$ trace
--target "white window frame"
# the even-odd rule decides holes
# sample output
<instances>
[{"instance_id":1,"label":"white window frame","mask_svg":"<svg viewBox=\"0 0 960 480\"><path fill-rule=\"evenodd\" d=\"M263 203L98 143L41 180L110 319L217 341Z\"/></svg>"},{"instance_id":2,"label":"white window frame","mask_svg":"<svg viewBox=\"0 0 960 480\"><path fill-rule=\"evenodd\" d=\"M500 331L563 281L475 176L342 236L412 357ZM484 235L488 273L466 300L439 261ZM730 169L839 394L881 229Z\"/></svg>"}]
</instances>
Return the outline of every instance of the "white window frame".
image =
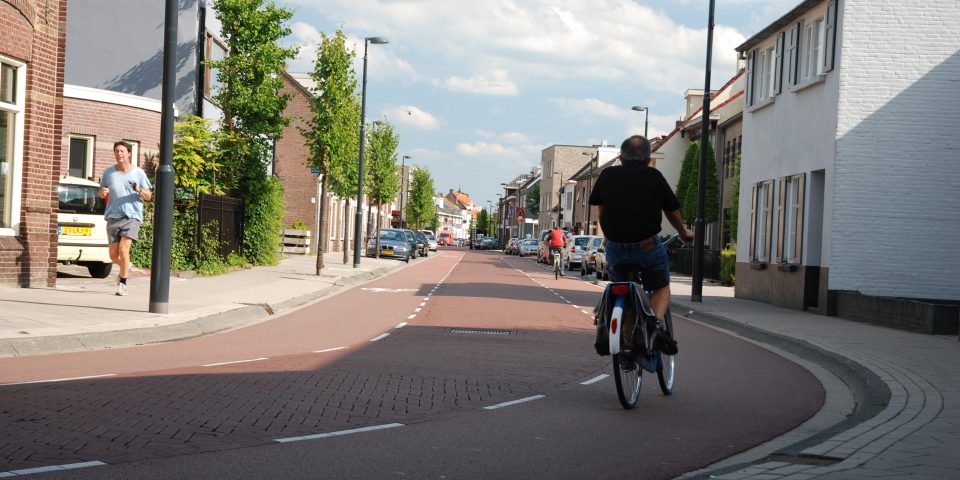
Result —
<instances>
[{"instance_id":1,"label":"white window frame","mask_svg":"<svg viewBox=\"0 0 960 480\"><path fill-rule=\"evenodd\" d=\"M14 113L14 131L12 142L11 156L7 173L10 177L9 190L5 196L10 199L8 203L9 211L0 206L0 236L17 236L19 231L19 224L21 204L21 191L23 164L23 150L24 138L27 67L25 63L0 55L0 61L16 69L16 79L15 104L0 102L0 110Z\"/></svg>"},{"instance_id":2,"label":"white window frame","mask_svg":"<svg viewBox=\"0 0 960 480\"><path fill-rule=\"evenodd\" d=\"M824 56L826 52L826 27L825 16L821 15L805 23L803 26L801 53L803 57L801 75L801 80L809 80L817 76L824 74Z\"/></svg>"},{"instance_id":3,"label":"white window frame","mask_svg":"<svg viewBox=\"0 0 960 480\"><path fill-rule=\"evenodd\" d=\"M216 77L218 69L213 68L207 64L205 64L204 96L211 101L218 92L213 90L221 84ZM205 57L205 61L218 61L213 59L214 48L219 48L223 53L223 59L229 55L229 50L224 42L212 34L207 33Z\"/></svg>"},{"instance_id":4,"label":"white window frame","mask_svg":"<svg viewBox=\"0 0 960 480\"><path fill-rule=\"evenodd\" d=\"M93 174L95 143L95 136L77 134L68 134L68 141L67 174L71 174L70 157L72 153L72 141L75 139L81 139L86 141L86 163L80 178L90 178Z\"/></svg>"},{"instance_id":5,"label":"white window frame","mask_svg":"<svg viewBox=\"0 0 960 480\"><path fill-rule=\"evenodd\" d=\"M141 167L139 155L140 146L140 142L135 140L123 139L122 142L129 144L131 148L130 155L130 159L132 164L136 166Z\"/></svg>"},{"instance_id":6,"label":"white window frame","mask_svg":"<svg viewBox=\"0 0 960 480\"><path fill-rule=\"evenodd\" d=\"M760 75L760 89L759 102L773 97L775 77L774 71L776 60L776 46L774 45L767 48L763 49L760 55L761 64Z\"/></svg>"},{"instance_id":7,"label":"white window frame","mask_svg":"<svg viewBox=\"0 0 960 480\"><path fill-rule=\"evenodd\" d=\"M795 177L786 177L784 184L785 193L784 200L784 225L782 253L782 263L794 263L794 252L796 240L796 231L798 226L797 217L797 205L798 195L797 188L799 183Z\"/></svg>"},{"instance_id":8,"label":"white window frame","mask_svg":"<svg viewBox=\"0 0 960 480\"><path fill-rule=\"evenodd\" d=\"M755 193L754 225L754 231L750 233L753 236L754 244L753 254L751 260L758 263L766 263L770 261L770 249L774 243L768 240L767 236L771 234L770 224L773 220L772 212L773 210L772 205L767 205L768 198L772 198L768 191L772 190L774 185L772 181L765 181L757 182Z\"/></svg>"}]
</instances>

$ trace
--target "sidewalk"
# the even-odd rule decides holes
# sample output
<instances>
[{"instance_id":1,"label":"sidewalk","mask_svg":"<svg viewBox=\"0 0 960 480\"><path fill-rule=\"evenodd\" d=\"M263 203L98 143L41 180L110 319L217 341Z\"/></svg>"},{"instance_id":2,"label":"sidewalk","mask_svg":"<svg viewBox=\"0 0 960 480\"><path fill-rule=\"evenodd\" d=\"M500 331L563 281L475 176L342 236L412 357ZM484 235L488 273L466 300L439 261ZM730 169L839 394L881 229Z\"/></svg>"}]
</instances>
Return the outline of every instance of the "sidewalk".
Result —
<instances>
[{"instance_id":1,"label":"sidewalk","mask_svg":"<svg viewBox=\"0 0 960 480\"><path fill-rule=\"evenodd\" d=\"M704 284L702 304L690 302L691 278L674 275L672 311L705 324L754 340L804 364L819 377L828 392L825 407L817 416L781 438L682 478L755 479L839 479L890 478L935 479L960 478L960 457L956 454L960 439L960 344L955 336L937 336L918 334L771 306L767 304L734 298L733 288Z\"/></svg>"},{"instance_id":2,"label":"sidewalk","mask_svg":"<svg viewBox=\"0 0 960 480\"><path fill-rule=\"evenodd\" d=\"M170 277L168 314L149 313L150 280L148 274L133 272L128 280L129 294L124 297L116 296L116 272L107 279L88 278L83 267L60 267L61 271L82 272L76 277L58 278L57 288L0 288L0 357L44 354L128 346L193 337L264 320L277 313L336 292L346 286L381 276L407 265L396 260L363 257L357 270L352 267L352 254L344 265L341 252L325 253L325 268L320 276L315 275L316 256L291 256L272 267L255 267L218 276L188 278Z\"/></svg>"}]
</instances>

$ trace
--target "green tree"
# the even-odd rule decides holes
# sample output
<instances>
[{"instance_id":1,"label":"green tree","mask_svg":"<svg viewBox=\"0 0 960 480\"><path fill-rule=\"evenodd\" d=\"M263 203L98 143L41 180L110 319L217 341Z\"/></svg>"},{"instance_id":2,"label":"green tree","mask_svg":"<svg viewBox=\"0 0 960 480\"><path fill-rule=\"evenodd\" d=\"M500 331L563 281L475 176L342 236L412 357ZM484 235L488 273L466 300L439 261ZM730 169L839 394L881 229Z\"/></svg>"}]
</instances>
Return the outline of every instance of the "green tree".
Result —
<instances>
[{"instance_id":1,"label":"green tree","mask_svg":"<svg viewBox=\"0 0 960 480\"><path fill-rule=\"evenodd\" d=\"M680 180L678 184L676 194L682 205L682 216L685 223L692 224L696 221L698 206L699 178L700 147L698 142L692 142L688 148L681 167ZM706 182L704 212L706 224L716 222L719 218L719 185L716 173L716 165L712 146L708 142L707 147Z\"/></svg>"},{"instance_id":2,"label":"green tree","mask_svg":"<svg viewBox=\"0 0 960 480\"><path fill-rule=\"evenodd\" d=\"M352 66L354 52L347 49L345 36L341 29L331 36L322 33L322 40L318 48L311 77L317 85L317 90L310 99L311 118L307 120L308 127L300 131L307 140L306 144L310 151L310 162L312 167L321 173L321 187L316 272L319 276L324 267L323 258L323 239L328 238L326 221L330 186L330 158L342 158L349 155L351 138L357 138L356 124L350 124L351 117L350 112L357 85L356 76Z\"/></svg>"},{"instance_id":3,"label":"green tree","mask_svg":"<svg viewBox=\"0 0 960 480\"><path fill-rule=\"evenodd\" d=\"M244 254L253 264L275 264L282 225L282 186L267 175L267 166L271 160L273 145L289 121L282 116L290 96L281 94L283 72L287 61L295 57L298 48L280 46L280 40L292 32L288 24L292 11L263 0L215 0L213 7L221 24L221 33L230 53L226 58L208 63L217 70L221 87L213 99L223 112L223 129L227 136L221 144L221 159L227 187L245 202L244 215ZM278 194L281 202L275 201Z\"/></svg>"},{"instance_id":4,"label":"green tree","mask_svg":"<svg viewBox=\"0 0 960 480\"><path fill-rule=\"evenodd\" d=\"M526 212L527 216L534 217L538 216L540 212L540 182L538 182L528 190L525 201L526 207Z\"/></svg>"},{"instance_id":5,"label":"green tree","mask_svg":"<svg viewBox=\"0 0 960 480\"><path fill-rule=\"evenodd\" d=\"M419 230L431 220L436 213L436 209L433 202L434 182L429 170L423 167L415 166L413 172L413 178L410 186L409 197L405 207L407 220L415 225L415 229Z\"/></svg>"},{"instance_id":6,"label":"green tree","mask_svg":"<svg viewBox=\"0 0 960 480\"><path fill-rule=\"evenodd\" d=\"M376 203L377 211L376 233L373 237L377 239L376 251L379 258L380 247L379 239L381 211L383 204L390 202L396 197L400 189L400 179L396 163L399 138L395 133L391 124L385 119L374 123L368 133L367 161L369 166L365 181L366 192L368 196L370 208Z\"/></svg>"},{"instance_id":7,"label":"green tree","mask_svg":"<svg viewBox=\"0 0 960 480\"><path fill-rule=\"evenodd\" d=\"M341 147L343 154L335 155L330 158L329 173L330 178L329 187L334 194L344 200L343 221L343 232L349 232L350 220L349 209L351 199L357 196L359 169L359 133L355 130L351 136L346 130L342 139L344 143ZM359 97L355 94L350 96L343 114L348 125L359 126L361 113L361 103ZM349 235L344 233L342 247L344 264L348 263L348 239ZM354 240L360 243L361 237Z\"/></svg>"},{"instance_id":8,"label":"green tree","mask_svg":"<svg viewBox=\"0 0 960 480\"><path fill-rule=\"evenodd\" d=\"M482 209L477 215L476 220L476 231L481 234L485 235L488 229L490 221L488 213L486 209Z\"/></svg>"},{"instance_id":9,"label":"green tree","mask_svg":"<svg viewBox=\"0 0 960 480\"><path fill-rule=\"evenodd\" d=\"M738 154L735 161L735 179L733 189L733 194L731 212L730 218L728 219L726 227L730 233L731 238L735 244L737 243L739 204L740 192L740 169L741 155Z\"/></svg>"}]
</instances>

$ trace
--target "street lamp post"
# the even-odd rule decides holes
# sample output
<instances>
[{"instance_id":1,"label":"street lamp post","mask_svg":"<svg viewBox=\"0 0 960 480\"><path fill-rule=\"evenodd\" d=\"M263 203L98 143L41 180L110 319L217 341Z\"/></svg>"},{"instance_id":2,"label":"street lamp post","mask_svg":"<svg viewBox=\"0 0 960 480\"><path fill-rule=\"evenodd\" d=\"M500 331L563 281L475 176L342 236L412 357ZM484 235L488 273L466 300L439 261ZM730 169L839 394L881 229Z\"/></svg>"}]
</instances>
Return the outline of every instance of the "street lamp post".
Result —
<instances>
[{"instance_id":1,"label":"street lamp post","mask_svg":"<svg viewBox=\"0 0 960 480\"><path fill-rule=\"evenodd\" d=\"M644 138L648 138L648 128L649 112L649 108L644 106L633 106L631 110L637 111L641 111L645 113Z\"/></svg>"},{"instance_id":2,"label":"street lamp post","mask_svg":"<svg viewBox=\"0 0 960 480\"><path fill-rule=\"evenodd\" d=\"M358 268L360 263L361 253L361 244L360 240L362 233L362 207L364 168L365 126L365 112L367 75L367 50L369 44L387 44L388 40L383 37L365 37L365 41L363 63L360 134L358 175L358 186L354 236L354 252L353 267Z\"/></svg>"},{"instance_id":3,"label":"street lamp post","mask_svg":"<svg viewBox=\"0 0 960 480\"><path fill-rule=\"evenodd\" d=\"M552 175L559 175L558 191L557 218L557 227L563 229L562 222L562 205L563 187L562 172L553 172Z\"/></svg>"},{"instance_id":4,"label":"street lamp post","mask_svg":"<svg viewBox=\"0 0 960 480\"><path fill-rule=\"evenodd\" d=\"M406 228L405 225L404 196L408 181L408 176L405 169L405 160L413 157L405 155L402 156L401 181L400 223L400 228Z\"/></svg>"},{"instance_id":5,"label":"street lamp post","mask_svg":"<svg viewBox=\"0 0 960 480\"><path fill-rule=\"evenodd\" d=\"M695 223L694 253L692 274L691 297L691 302L702 302L703 265L705 225L705 199L706 181L707 145L709 139L710 89L714 20L714 0L710 0L709 7L704 93L702 109L700 144L700 154L698 185L698 208Z\"/></svg>"},{"instance_id":6,"label":"street lamp post","mask_svg":"<svg viewBox=\"0 0 960 480\"><path fill-rule=\"evenodd\" d=\"M588 179L588 187L586 195L587 199L587 222L586 235L592 235L592 207L589 202L589 198L592 193L592 179L594 170L595 160L598 162L599 158L599 150L595 158L591 152L582 152L583 155L589 155L590 157L589 163L590 169Z\"/></svg>"}]
</instances>

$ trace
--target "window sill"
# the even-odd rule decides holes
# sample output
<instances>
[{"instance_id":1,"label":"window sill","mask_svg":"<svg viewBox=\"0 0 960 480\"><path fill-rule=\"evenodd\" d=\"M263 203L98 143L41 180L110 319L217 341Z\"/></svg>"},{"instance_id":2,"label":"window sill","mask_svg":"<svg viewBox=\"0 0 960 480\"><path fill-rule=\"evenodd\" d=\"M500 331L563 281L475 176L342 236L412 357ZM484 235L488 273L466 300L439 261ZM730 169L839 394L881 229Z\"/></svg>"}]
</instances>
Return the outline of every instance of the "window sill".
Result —
<instances>
[{"instance_id":1,"label":"window sill","mask_svg":"<svg viewBox=\"0 0 960 480\"><path fill-rule=\"evenodd\" d=\"M778 270L781 272L796 272L800 269L798 264L786 263L778 264Z\"/></svg>"},{"instance_id":2,"label":"window sill","mask_svg":"<svg viewBox=\"0 0 960 480\"><path fill-rule=\"evenodd\" d=\"M791 90L792 93L797 93L818 84L824 83L826 78L826 74L821 74L806 80L794 86Z\"/></svg>"},{"instance_id":3,"label":"window sill","mask_svg":"<svg viewBox=\"0 0 960 480\"><path fill-rule=\"evenodd\" d=\"M762 270L766 269L767 265L767 263L763 262L752 261L750 265L751 270Z\"/></svg>"},{"instance_id":4,"label":"window sill","mask_svg":"<svg viewBox=\"0 0 960 480\"><path fill-rule=\"evenodd\" d=\"M776 96L771 96L773 97L768 98L757 103L747 108L746 110L748 113L752 113L756 111L760 110L770 105L774 104L776 100Z\"/></svg>"}]
</instances>

